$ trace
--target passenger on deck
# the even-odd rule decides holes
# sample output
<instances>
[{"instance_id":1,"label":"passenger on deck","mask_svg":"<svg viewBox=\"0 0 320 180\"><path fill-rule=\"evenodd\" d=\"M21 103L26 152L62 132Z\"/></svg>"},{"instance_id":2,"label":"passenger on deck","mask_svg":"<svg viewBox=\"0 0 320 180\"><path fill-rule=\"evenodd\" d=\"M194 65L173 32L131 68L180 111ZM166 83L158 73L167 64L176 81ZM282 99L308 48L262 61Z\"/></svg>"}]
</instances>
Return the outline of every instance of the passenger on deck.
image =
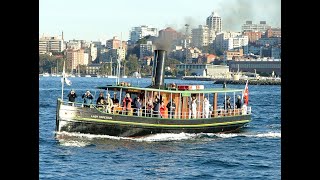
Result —
<instances>
[{"instance_id":1,"label":"passenger on deck","mask_svg":"<svg viewBox=\"0 0 320 180\"><path fill-rule=\"evenodd\" d=\"M191 105L191 110L192 118L196 118L197 116L196 117L197 111L197 101L195 96L192 96Z\"/></svg>"},{"instance_id":2,"label":"passenger on deck","mask_svg":"<svg viewBox=\"0 0 320 180\"><path fill-rule=\"evenodd\" d=\"M97 108L101 110L105 110L106 107L105 100L101 98L99 102L97 102Z\"/></svg>"},{"instance_id":3,"label":"passenger on deck","mask_svg":"<svg viewBox=\"0 0 320 180\"><path fill-rule=\"evenodd\" d=\"M119 104L119 99L117 98L117 94L118 93L114 92L112 100L114 105L114 106L118 106Z\"/></svg>"},{"instance_id":4,"label":"passenger on deck","mask_svg":"<svg viewBox=\"0 0 320 180\"><path fill-rule=\"evenodd\" d=\"M210 106L211 106L208 99L206 98L208 97L204 97L203 105L204 109L204 117L207 118L209 117L210 110Z\"/></svg>"},{"instance_id":5,"label":"passenger on deck","mask_svg":"<svg viewBox=\"0 0 320 180\"><path fill-rule=\"evenodd\" d=\"M167 107L168 111L168 118L174 118L175 116L175 112L176 106L175 102L171 99L168 103L166 107Z\"/></svg>"},{"instance_id":6,"label":"passenger on deck","mask_svg":"<svg viewBox=\"0 0 320 180\"><path fill-rule=\"evenodd\" d=\"M162 101L159 109L160 115L161 118L165 118L165 112L166 108L163 101Z\"/></svg>"},{"instance_id":7,"label":"passenger on deck","mask_svg":"<svg viewBox=\"0 0 320 180\"><path fill-rule=\"evenodd\" d=\"M93 96L92 95L90 92L91 91L86 91L86 93L82 95L84 106L85 107L90 107L90 106L92 103Z\"/></svg>"},{"instance_id":8,"label":"passenger on deck","mask_svg":"<svg viewBox=\"0 0 320 180\"><path fill-rule=\"evenodd\" d=\"M240 109L242 106L241 97L239 94L237 97L237 100L235 104L236 106L236 108Z\"/></svg>"},{"instance_id":9,"label":"passenger on deck","mask_svg":"<svg viewBox=\"0 0 320 180\"><path fill-rule=\"evenodd\" d=\"M110 95L111 94L107 93L107 96L105 100L106 110L107 113L111 113L111 109L113 106L113 102L111 98L110 99Z\"/></svg>"},{"instance_id":10,"label":"passenger on deck","mask_svg":"<svg viewBox=\"0 0 320 180\"><path fill-rule=\"evenodd\" d=\"M223 103L224 105L224 109L227 110L231 109L231 107L230 96L227 96L225 102Z\"/></svg>"},{"instance_id":11,"label":"passenger on deck","mask_svg":"<svg viewBox=\"0 0 320 180\"><path fill-rule=\"evenodd\" d=\"M157 98L156 97L153 103L153 117L159 117L160 105L159 99Z\"/></svg>"},{"instance_id":12,"label":"passenger on deck","mask_svg":"<svg viewBox=\"0 0 320 180\"><path fill-rule=\"evenodd\" d=\"M236 110L235 108L235 113L240 114L242 113L240 109L242 108L242 103L241 96L239 95L237 95L237 101L235 102L235 106Z\"/></svg>"},{"instance_id":13,"label":"passenger on deck","mask_svg":"<svg viewBox=\"0 0 320 180\"><path fill-rule=\"evenodd\" d=\"M131 100L130 95L128 92L123 100L123 109L126 115L130 114L129 112L128 114L129 110L131 113L131 105L132 99Z\"/></svg>"},{"instance_id":14,"label":"passenger on deck","mask_svg":"<svg viewBox=\"0 0 320 180\"><path fill-rule=\"evenodd\" d=\"M136 107L135 111L135 115L140 116L141 116L141 108L142 106L141 101L139 97L140 96L138 96L135 101L134 104L135 102L135 109Z\"/></svg>"},{"instance_id":15,"label":"passenger on deck","mask_svg":"<svg viewBox=\"0 0 320 180\"><path fill-rule=\"evenodd\" d=\"M67 96L68 96L68 100L70 102L68 104L72 106L74 106L74 103L77 96L74 90L72 89Z\"/></svg>"},{"instance_id":16,"label":"passenger on deck","mask_svg":"<svg viewBox=\"0 0 320 180\"><path fill-rule=\"evenodd\" d=\"M104 99L103 93L101 91L99 94L99 97L98 97L96 102L97 108L100 108L104 106L102 105L103 103L102 104L101 101L102 99L102 103Z\"/></svg>"},{"instance_id":17,"label":"passenger on deck","mask_svg":"<svg viewBox=\"0 0 320 180\"><path fill-rule=\"evenodd\" d=\"M153 105L152 98L149 98L148 102L147 103L147 112L146 112L148 117L151 117L153 112L152 113L153 109Z\"/></svg>"}]
</instances>

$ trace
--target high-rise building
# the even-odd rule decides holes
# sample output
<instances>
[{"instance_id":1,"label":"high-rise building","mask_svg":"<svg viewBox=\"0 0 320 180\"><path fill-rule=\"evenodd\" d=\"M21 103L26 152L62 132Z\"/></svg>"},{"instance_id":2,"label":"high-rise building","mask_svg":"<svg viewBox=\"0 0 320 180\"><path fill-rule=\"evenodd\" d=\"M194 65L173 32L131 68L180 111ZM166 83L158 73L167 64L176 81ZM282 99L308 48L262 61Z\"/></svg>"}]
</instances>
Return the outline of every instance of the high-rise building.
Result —
<instances>
[{"instance_id":1,"label":"high-rise building","mask_svg":"<svg viewBox=\"0 0 320 180\"><path fill-rule=\"evenodd\" d=\"M152 54L154 50L154 44L153 46L152 41L147 41L147 43L145 44L140 44L140 55L139 59L141 59L141 60L146 56L150 56L154 55Z\"/></svg>"},{"instance_id":2,"label":"high-rise building","mask_svg":"<svg viewBox=\"0 0 320 180\"><path fill-rule=\"evenodd\" d=\"M51 52L62 52L65 48L63 39L59 37L44 37L46 36L39 38L39 54L45 54Z\"/></svg>"},{"instance_id":3,"label":"high-rise building","mask_svg":"<svg viewBox=\"0 0 320 180\"><path fill-rule=\"evenodd\" d=\"M89 54L85 53L84 49L69 49L66 51L67 57L67 65L66 63L67 68L74 70L76 70L79 64L80 65L87 65L88 63L88 55Z\"/></svg>"},{"instance_id":4,"label":"high-rise building","mask_svg":"<svg viewBox=\"0 0 320 180\"><path fill-rule=\"evenodd\" d=\"M210 42L209 41L209 29L207 25L199 25L199 27L198 28L192 29L192 43L194 46L199 48L203 46L207 46Z\"/></svg>"},{"instance_id":5,"label":"high-rise building","mask_svg":"<svg viewBox=\"0 0 320 180\"><path fill-rule=\"evenodd\" d=\"M217 13L213 12L212 13L208 18L207 16L206 23L207 27L208 25L209 30L211 30L214 35L217 33L221 32L222 30L222 22L221 18Z\"/></svg>"}]
</instances>

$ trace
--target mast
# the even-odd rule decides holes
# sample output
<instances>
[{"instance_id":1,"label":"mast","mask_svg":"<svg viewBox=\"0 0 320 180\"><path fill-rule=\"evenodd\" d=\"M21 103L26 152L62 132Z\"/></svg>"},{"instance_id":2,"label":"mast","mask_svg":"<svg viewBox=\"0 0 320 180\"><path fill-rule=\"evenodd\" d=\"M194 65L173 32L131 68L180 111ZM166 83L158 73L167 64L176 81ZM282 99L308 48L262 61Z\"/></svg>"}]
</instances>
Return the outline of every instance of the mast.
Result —
<instances>
[{"instance_id":1,"label":"mast","mask_svg":"<svg viewBox=\"0 0 320 180\"><path fill-rule=\"evenodd\" d=\"M116 84L119 84L120 82L121 72L121 68L120 70L121 66L121 57L122 47L122 43L121 39L122 37L120 39L120 46L119 50L120 49L118 54L117 63L117 73ZM121 35L122 36L122 32Z\"/></svg>"},{"instance_id":2,"label":"mast","mask_svg":"<svg viewBox=\"0 0 320 180\"><path fill-rule=\"evenodd\" d=\"M80 64L78 64L78 77L80 77Z\"/></svg>"},{"instance_id":3,"label":"mast","mask_svg":"<svg viewBox=\"0 0 320 180\"><path fill-rule=\"evenodd\" d=\"M122 33L121 31L120 40L120 54L124 53L123 52L122 41ZM125 58L123 61L123 76L122 77L126 76L125 75ZM123 56L120 56L120 60L122 60L121 57Z\"/></svg>"},{"instance_id":4,"label":"mast","mask_svg":"<svg viewBox=\"0 0 320 180\"><path fill-rule=\"evenodd\" d=\"M62 86L61 95L61 99L63 102L63 94L64 84L65 78L64 80L65 76L65 61L63 61L63 70L61 80Z\"/></svg>"},{"instance_id":5,"label":"mast","mask_svg":"<svg viewBox=\"0 0 320 180\"><path fill-rule=\"evenodd\" d=\"M125 75L125 62L123 62L123 78Z\"/></svg>"},{"instance_id":6,"label":"mast","mask_svg":"<svg viewBox=\"0 0 320 180\"><path fill-rule=\"evenodd\" d=\"M111 55L111 60L110 65L111 63L111 72L110 76L114 75L112 73L113 66L112 65L112 57Z\"/></svg>"},{"instance_id":7,"label":"mast","mask_svg":"<svg viewBox=\"0 0 320 180\"><path fill-rule=\"evenodd\" d=\"M185 71L184 76L186 76L186 67L188 56L187 52L188 54L187 50L188 52L188 30L189 24L185 24L186 28L186 35L185 33L186 39L186 43L185 41L186 44L185 45L186 49L185 47L186 51L185 54L186 52L185 66Z\"/></svg>"}]
</instances>

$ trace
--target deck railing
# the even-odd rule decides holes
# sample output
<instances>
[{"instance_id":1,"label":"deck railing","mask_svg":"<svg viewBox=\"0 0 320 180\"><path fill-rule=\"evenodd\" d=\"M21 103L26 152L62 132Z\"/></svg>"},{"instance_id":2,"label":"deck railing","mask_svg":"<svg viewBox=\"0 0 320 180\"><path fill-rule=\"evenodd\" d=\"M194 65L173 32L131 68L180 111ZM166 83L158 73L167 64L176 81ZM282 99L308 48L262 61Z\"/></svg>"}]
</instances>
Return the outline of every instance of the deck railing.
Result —
<instances>
[{"instance_id":1,"label":"deck railing","mask_svg":"<svg viewBox=\"0 0 320 180\"><path fill-rule=\"evenodd\" d=\"M112 114L127 115L132 116L155 117L159 117L171 119L190 119L209 118L218 117L231 116L235 116L247 114L251 114L251 107L249 106L242 106L244 107L238 109L236 108L224 109L224 107L219 105L215 111L212 110L207 113L203 111L197 111L194 115L190 109L189 112L180 113L174 113L170 114L170 111L167 110L163 112L165 113L160 113L160 111L148 110L144 108L136 109L138 108L124 109L126 108L120 106L116 106L110 107L106 105L97 105L93 104L87 105L83 103L75 102L60 101L64 105L66 105L76 107L96 108L99 111L103 113Z\"/></svg>"}]
</instances>

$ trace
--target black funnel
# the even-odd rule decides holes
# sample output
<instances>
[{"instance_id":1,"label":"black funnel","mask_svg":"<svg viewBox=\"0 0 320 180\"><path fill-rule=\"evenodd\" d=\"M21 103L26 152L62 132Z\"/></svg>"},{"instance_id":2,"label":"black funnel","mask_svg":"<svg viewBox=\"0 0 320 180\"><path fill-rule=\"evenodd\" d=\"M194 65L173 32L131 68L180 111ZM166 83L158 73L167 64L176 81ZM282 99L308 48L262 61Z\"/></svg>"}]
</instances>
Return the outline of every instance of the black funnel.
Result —
<instances>
[{"instance_id":1,"label":"black funnel","mask_svg":"<svg viewBox=\"0 0 320 180\"><path fill-rule=\"evenodd\" d=\"M154 53L153 70L153 74L152 72L153 77L152 82L152 86L156 88L160 88L164 86L164 67L166 52L165 50L155 50Z\"/></svg>"}]
</instances>

